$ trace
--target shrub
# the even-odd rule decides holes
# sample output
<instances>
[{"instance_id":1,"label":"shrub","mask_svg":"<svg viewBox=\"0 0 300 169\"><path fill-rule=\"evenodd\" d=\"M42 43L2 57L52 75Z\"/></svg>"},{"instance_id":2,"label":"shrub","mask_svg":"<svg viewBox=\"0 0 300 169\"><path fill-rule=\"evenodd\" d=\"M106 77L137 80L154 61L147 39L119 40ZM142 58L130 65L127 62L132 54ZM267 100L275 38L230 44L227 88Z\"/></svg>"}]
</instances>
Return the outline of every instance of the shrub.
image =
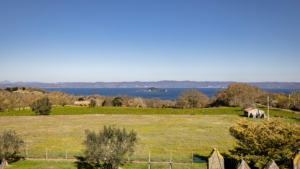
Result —
<instances>
[{"instance_id":1,"label":"shrub","mask_svg":"<svg viewBox=\"0 0 300 169\"><path fill-rule=\"evenodd\" d=\"M109 127L104 126L103 130L99 130L98 134L89 130L85 130L86 135L86 139L83 143L86 147L84 153L86 157L89 162L104 163L105 167L114 169L118 167L117 166L122 160L125 155L131 155L134 151L135 146L137 143L137 136L136 132L132 130L128 133L127 133L125 128L122 130L118 128L114 125L107 126Z\"/></svg>"},{"instance_id":2,"label":"shrub","mask_svg":"<svg viewBox=\"0 0 300 169\"><path fill-rule=\"evenodd\" d=\"M17 91L18 89L18 87L12 87L12 89L11 87L12 91Z\"/></svg>"},{"instance_id":3,"label":"shrub","mask_svg":"<svg viewBox=\"0 0 300 169\"><path fill-rule=\"evenodd\" d=\"M12 89L10 87L6 87L8 88L3 89L9 92L12 92Z\"/></svg>"},{"instance_id":4,"label":"shrub","mask_svg":"<svg viewBox=\"0 0 300 169\"><path fill-rule=\"evenodd\" d=\"M249 121L244 118L239 120L234 126L229 129L230 133L238 142L237 146L234 149L230 150L231 156L237 160L244 159L248 163L254 165L254 164L260 168L262 168L267 162L271 157L276 162L280 168L290 168L291 166L290 160L293 156L296 150L300 148L300 126L296 124L290 125L289 123L283 124L279 119L275 119L267 120L263 123L257 125Z\"/></svg>"},{"instance_id":5,"label":"shrub","mask_svg":"<svg viewBox=\"0 0 300 169\"><path fill-rule=\"evenodd\" d=\"M102 106L105 106L107 101L105 99L102 103Z\"/></svg>"},{"instance_id":6,"label":"shrub","mask_svg":"<svg viewBox=\"0 0 300 169\"><path fill-rule=\"evenodd\" d=\"M79 99L78 97L78 101L84 101L84 100L81 96Z\"/></svg>"},{"instance_id":7,"label":"shrub","mask_svg":"<svg viewBox=\"0 0 300 169\"><path fill-rule=\"evenodd\" d=\"M96 101L95 100L91 100L89 104L89 107L92 108L96 106Z\"/></svg>"},{"instance_id":8,"label":"shrub","mask_svg":"<svg viewBox=\"0 0 300 169\"><path fill-rule=\"evenodd\" d=\"M36 111L34 112L38 115L49 115L51 112L51 102L50 104L49 98L45 97L46 98L38 99L36 102L32 103L30 107L31 107L32 111Z\"/></svg>"},{"instance_id":9,"label":"shrub","mask_svg":"<svg viewBox=\"0 0 300 169\"><path fill-rule=\"evenodd\" d=\"M122 101L124 100L120 97L115 97L112 101L113 106L117 106L118 107L122 106Z\"/></svg>"}]
</instances>

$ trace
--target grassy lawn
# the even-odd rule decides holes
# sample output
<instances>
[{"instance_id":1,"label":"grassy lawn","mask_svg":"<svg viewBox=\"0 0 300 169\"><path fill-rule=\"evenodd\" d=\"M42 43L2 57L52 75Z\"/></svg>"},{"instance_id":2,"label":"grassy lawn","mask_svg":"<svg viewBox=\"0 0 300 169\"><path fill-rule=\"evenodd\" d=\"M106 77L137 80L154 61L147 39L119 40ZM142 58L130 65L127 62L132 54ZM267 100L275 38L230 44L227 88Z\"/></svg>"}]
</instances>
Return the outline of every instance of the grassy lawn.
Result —
<instances>
[{"instance_id":1,"label":"grassy lawn","mask_svg":"<svg viewBox=\"0 0 300 169\"><path fill-rule=\"evenodd\" d=\"M216 108L194 109L182 109L160 108L134 108L112 107L98 107L92 108L76 106L67 106L65 107L53 107L51 111L51 115L75 115L92 114L121 115L176 115L243 115L243 109L239 107L228 107ZM29 109L24 110L20 110L5 112L0 112L0 116L32 116L36 114ZM281 115L287 117L300 117L300 115L295 114L295 113L278 110L270 110L270 117L274 117L274 115ZM267 111L264 107L259 108L267 113Z\"/></svg>"},{"instance_id":2,"label":"grassy lawn","mask_svg":"<svg viewBox=\"0 0 300 169\"><path fill-rule=\"evenodd\" d=\"M81 151L85 148L82 144L85 137L84 132L85 129L96 130L102 129L104 125L116 124L119 127L125 127L129 130L133 129L137 132L140 142L134 155L125 158L125 160L136 161L148 161L149 149L151 153L151 161L160 161L167 162L171 158L173 162L183 162L187 163L191 162L192 153L196 156L207 157L215 146L222 153L227 153L236 143L234 139L229 133L228 129L243 113L242 108L221 108L199 109L176 109L124 108L102 107L91 108L83 107L54 107L50 116L32 116L34 113L28 110L5 112L1 112L0 121L0 133L9 129L15 130L26 143L27 152L29 158L45 158L47 153L47 158L66 158L66 154L68 159L83 155ZM37 168L45 168L53 166L57 168L79 168L71 162L20 161L12 164L14 167L23 166L20 168L32 168L38 166ZM286 117L300 117L294 113L277 110L270 110L271 118L275 115L282 115ZM126 164L121 168L147 168L147 164ZM300 124L300 120L289 118L282 118L282 122ZM172 168L188 168L193 166L178 164ZM155 164L156 168L166 168L168 164ZM256 123L265 121L263 119L248 119ZM26 148L23 152L25 157L26 152Z\"/></svg>"},{"instance_id":3,"label":"grassy lawn","mask_svg":"<svg viewBox=\"0 0 300 169\"><path fill-rule=\"evenodd\" d=\"M9 169L48 169L78 169L75 163L71 162L64 162L46 161L40 161L22 160L17 162L11 163L10 164L12 167Z\"/></svg>"},{"instance_id":4,"label":"grassy lawn","mask_svg":"<svg viewBox=\"0 0 300 169\"><path fill-rule=\"evenodd\" d=\"M68 162L42 161L38 160L36 161L27 160L23 161L19 161L11 164L12 165L11 169L48 169L46 168L55 169L96 169L98 168L93 165L85 163ZM172 169L203 169L205 168L205 164L195 164L195 162L192 166L192 164L174 164L172 165ZM133 164L126 164L121 165L119 166L123 169L148 169L148 164L145 163L141 164L131 163ZM151 168L156 169L166 169L170 167L170 165L168 164L153 164L152 163Z\"/></svg>"},{"instance_id":5,"label":"grassy lawn","mask_svg":"<svg viewBox=\"0 0 300 169\"><path fill-rule=\"evenodd\" d=\"M215 146L221 153L225 153L235 145L235 140L229 134L228 128L240 117L236 115L93 115L70 115L34 116L10 116L0 117L0 132L10 129L15 130L26 143L28 150L28 156L32 158L46 158L46 148L48 158L65 158L67 153L67 158L74 158L74 156L80 156L84 147L82 143L85 137L84 133L84 129L97 130L102 129L103 125L116 124L120 127L125 127L128 129L134 129L137 133L140 140L140 145L138 146L134 155L129 157L130 160L138 160L147 161L149 150L151 151L151 161L169 161L171 155L172 161L177 162L190 162L192 154L207 157ZM300 120L292 119L281 119L285 122L299 124ZM265 119L249 119L255 122L261 122Z\"/></svg>"},{"instance_id":6,"label":"grassy lawn","mask_svg":"<svg viewBox=\"0 0 300 169\"><path fill-rule=\"evenodd\" d=\"M53 115L51 116L10 116L0 117L0 132L9 129L15 130L26 143L29 157L36 158L45 158L46 154L46 147L48 152L48 158L65 158L67 148L67 154L68 158L74 158L74 156L82 155L84 135L84 129L97 130L102 129L103 125L116 124L120 127L125 127L128 129L134 129L137 133L140 140L140 144L137 148L136 153L128 159L132 160L140 160L147 161L149 150L151 150L151 160L156 161L168 161L172 152L172 159L176 162L190 162L192 153L202 156L206 156L210 154L212 148L216 147L222 152L226 152L235 144L235 140L229 135L228 128L239 116L225 115L215 116L201 115L134 115ZM261 119L256 119L256 121L261 121Z\"/></svg>"}]
</instances>

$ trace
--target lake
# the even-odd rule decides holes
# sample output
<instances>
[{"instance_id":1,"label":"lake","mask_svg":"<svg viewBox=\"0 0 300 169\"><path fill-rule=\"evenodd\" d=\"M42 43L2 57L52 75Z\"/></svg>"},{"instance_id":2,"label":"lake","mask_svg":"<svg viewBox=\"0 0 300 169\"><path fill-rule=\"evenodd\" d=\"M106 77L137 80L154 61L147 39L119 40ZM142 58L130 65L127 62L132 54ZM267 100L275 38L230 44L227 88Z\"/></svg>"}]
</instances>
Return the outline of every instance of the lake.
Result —
<instances>
[{"instance_id":1,"label":"lake","mask_svg":"<svg viewBox=\"0 0 300 169\"><path fill-rule=\"evenodd\" d=\"M188 89L186 88L162 88L160 89L165 89L168 91L166 92L134 92L137 90L142 89L144 88L43 88L44 90L49 91L59 91L63 93L69 94L84 95L90 95L97 94L105 96L116 96L120 94L124 95L124 94L137 97L147 98L151 99L152 98L159 98L162 100L174 100L178 98L178 95L183 91ZM197 88L195 89L207 95L210 99L219 89L219 88ZM289 94L291 90L296 90L294 89L263 89L261 90L266 90L271 92L275 92L277 93L282 92L286 94Z\"/></svg>"}]
</instances>

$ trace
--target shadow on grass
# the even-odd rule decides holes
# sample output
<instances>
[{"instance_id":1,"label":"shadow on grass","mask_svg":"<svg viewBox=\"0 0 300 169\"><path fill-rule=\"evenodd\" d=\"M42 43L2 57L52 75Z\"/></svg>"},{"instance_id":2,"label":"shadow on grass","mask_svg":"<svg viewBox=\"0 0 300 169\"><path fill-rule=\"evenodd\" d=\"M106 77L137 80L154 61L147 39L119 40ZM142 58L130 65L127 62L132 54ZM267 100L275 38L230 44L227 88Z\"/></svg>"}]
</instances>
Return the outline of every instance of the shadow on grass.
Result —
<instances>
[{"instance_id":1,"label":"shadow on grass","mask_svg":"<svg viewBox=\"0 0 300 169\"><path fill-rule=\"evenodd\" d=\"M237 161L231 157L230 156L229 154L225 153L221 153L222 157L223 155L224 161L225 169L232 169L236 167L237 163ZM208 169L208 156L202 156L198 154L194 154L193 158L193 162L196 163L206 163Z\"/></svg>"},{"instance_id":2,"label":"shadow on grass","mask_svg":"<svg viewBox=\"0 0 300 169\"><path fill-rule=\"evenodd\" d=\"M18 155L14 155L8 159L7 160L8 163L14 163L19 161L20 160L25 160L25 157ZM0 159L0 165L2 161Z\"/></svg>"},{"instance_id":3,"label":"shadow on grass","mask_svg":"<svg viewBox=\"0 0 300 169\"><path fill-rule=\"evenodd\" d=\"M79 161L75 162L74 162L76 167L78 168L76 169L106 169L111 168L109 167L105 164L93 163L87 162L85 157L81 156L73 156Z\"/></svg>"},{"instance_id":4,"label":"shadow on grass","mask_svg":"<svg viewBox=\"0 0 300 169\"><path fill-rule=\"evenodd\" d=\"M77 169L97 169L99 166L98 167L94 164L86 162L86 159L84 157L80 156L75 156L75 158L79 161L75 162L75 167L76 165Z\"/></svg>"},{"instance_id":5,"label":"shadow on grass","mask_svg":"<svg viewBox=\"0 0 300 169\"><path fill-rule=\"evenodd\" d=\"M223 155L225 165L225 169L232 169L236 167L237 165L237 161L231 157L228 153L221 153L222 157Z\"/></svg>"},{"instance_id":6,"label":"shadow on grass","mask_svg":"<svg viewBox=\"0 0 300 169\"><path fill-rule=\"evenodd\" d=\"M208 161L208 157L206 156L202 156L198 154L194 154L193 157L193 163L200 163L198 164L203 163L207 163Z\"/></svg>"}]
</instances>

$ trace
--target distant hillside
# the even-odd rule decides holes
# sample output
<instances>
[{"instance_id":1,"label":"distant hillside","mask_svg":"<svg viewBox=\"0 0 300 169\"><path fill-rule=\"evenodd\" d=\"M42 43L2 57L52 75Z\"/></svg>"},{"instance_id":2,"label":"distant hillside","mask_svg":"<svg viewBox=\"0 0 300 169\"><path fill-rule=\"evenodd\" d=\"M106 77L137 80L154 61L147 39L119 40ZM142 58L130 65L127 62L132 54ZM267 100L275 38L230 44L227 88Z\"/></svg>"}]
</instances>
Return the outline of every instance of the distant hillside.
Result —
<instances>
[{"instance_id":1,"label":"distant hillside","mask_svg":"<svg viewBox=\"0 0 300 169\"><path fill-rule=\"evenodd\" d=\"M0 84L0 88L5 88L7 87L20 86L38 88L147 88L151 87L164 88L226 88L230 84L235 82L230 81L225 82L193 81L168 81L146 82L138 82L140 81L132 82L66 82L52 83L30 82L17 82L13 83L8 81L2 81ZM296 89L300 89L300 82L247 82L247 84L253 85L257 86L261 88L279 88Z\"/></svg>"},{"instance_id":2,"label":"distant hillside","mask_svg":"<svg viewBox=\"0 0 300 169\"><path fill-rule=\"evenodd\" d=\"M0 84L8 84L13 83L7 80L4 81L0 81Z\"/></svg>"}]
</instances>

